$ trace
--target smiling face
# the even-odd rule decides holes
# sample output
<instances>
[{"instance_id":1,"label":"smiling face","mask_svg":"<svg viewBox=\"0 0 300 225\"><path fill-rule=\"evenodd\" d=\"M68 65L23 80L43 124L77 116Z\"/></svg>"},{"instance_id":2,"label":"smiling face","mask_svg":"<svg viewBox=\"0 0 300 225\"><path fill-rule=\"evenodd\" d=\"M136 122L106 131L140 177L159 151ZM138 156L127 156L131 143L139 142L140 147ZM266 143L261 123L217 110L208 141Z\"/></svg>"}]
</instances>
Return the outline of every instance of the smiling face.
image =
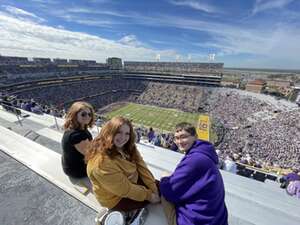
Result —
<instances>
[{"instance_id":1,"label":"smiling face","mask_svg":"<svg viewBox=\"0 0 300 225\"><path fill-rule=\"evenodd\" d=\"M175 133L175 141L174 141L177 146L178 146L179 150L185 152L189 150L190 149L197 138L186 131L182 129L176 132Z\"/></svg>"},{"instance_id":2,"label":"smiling face","mask_svg":"<svg viewBox=\"0 0 300 225\"><path fill-rule=\"evenodd\" d=\"M116 147L121 149L129 140L130 138L130 128L127 124L123 124L118 130L118 131L115 136L113 140L113 142Z\"/></svg>"},{"instance_id":3,"label":"smiling face","mask_svg":"<svg viewBox=\"0 0 300 225\"><path fill-rule=\"evenodd\" d=\"M87 108L80 110L77 114L77 120L80 125L82 128L90 123L90 122L92 118L92 112Z\"/></svg>"}]
</instances>

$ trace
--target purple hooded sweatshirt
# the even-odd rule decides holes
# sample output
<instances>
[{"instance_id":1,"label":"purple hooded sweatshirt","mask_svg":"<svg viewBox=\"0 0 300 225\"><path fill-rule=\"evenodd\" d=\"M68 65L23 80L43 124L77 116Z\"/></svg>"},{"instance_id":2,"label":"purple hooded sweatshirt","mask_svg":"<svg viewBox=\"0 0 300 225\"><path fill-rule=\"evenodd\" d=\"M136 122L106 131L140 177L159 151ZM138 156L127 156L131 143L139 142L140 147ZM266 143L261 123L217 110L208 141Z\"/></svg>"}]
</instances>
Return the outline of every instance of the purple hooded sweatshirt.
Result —
<instances>
[{"instance_id":1,"label":"purple hooded sweatshirt","mask_svg":"<svg viewBox=\"0 0 300 225\"><path fill-rule=\"evenodd\" d=\"M168 177L163 177L160 182L160 190L165 199L175 205L177 224L180 225L228 225L228 217L227 210L224 199L225 195L223 180L217 166L219 160L212 144L206 141L196 140L192 146L178 165L172 175Z\"/></svg>"}]
</instances>

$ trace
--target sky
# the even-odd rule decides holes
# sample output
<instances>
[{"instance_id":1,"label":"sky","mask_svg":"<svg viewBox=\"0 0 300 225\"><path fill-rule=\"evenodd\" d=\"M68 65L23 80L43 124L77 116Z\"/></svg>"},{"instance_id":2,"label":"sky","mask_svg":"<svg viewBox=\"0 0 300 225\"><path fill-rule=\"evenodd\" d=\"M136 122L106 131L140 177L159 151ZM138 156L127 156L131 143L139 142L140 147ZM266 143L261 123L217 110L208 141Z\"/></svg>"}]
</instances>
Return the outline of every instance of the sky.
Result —
<instances>
[{"instance_id":1,"label":"sky","mask_svg":"<svg viewBox=\"0 0 300 225\"><path fill-rule=\"evenodd\" d=\"M292 69L300 69L300 0L147 0L63 0L0 0L0 54L7 56L16 56L58 58L95 60L104 63L107 57L120 57L124 60L139 61L151 61L214 62L223 62L225 67ZM208 55L214 55L214 61Z\"/></svg>"}]
</instances>

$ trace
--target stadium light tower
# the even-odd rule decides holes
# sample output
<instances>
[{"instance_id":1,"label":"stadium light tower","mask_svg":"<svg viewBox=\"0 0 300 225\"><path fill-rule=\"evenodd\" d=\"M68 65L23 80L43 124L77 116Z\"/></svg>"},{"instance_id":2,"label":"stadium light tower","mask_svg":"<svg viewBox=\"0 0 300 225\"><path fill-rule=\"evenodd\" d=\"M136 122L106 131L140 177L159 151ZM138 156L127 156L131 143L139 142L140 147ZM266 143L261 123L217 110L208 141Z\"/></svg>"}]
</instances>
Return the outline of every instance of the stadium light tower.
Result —
<instances>
[{"instance_id":1,"label":"stadium light tower","mask_svg":"<svg viewBox=\"0 0 300 225\"><path fill-rule=\"evenodd\" d=\"M156 57L156 61L159 62L160 62L160 54L157 54Z\"/></svg>"},{"instance_id":2,"label":"stadium light tower","mask_svg":"<svg viewBox=\"0 0 300 225\"><path fill-rule=\"evenodd\" d=\"M299 92L295 102L300 106L300 92Z\"/></svg>"},{"instance_id":3,"label":"stadium light tower","mask_svg":"<svg viewBox=\"0 0 300 225\"><path fill-rule=\"evenodd\" d=\"M211 61L215 61L215 54L213 53L214 54L209 54L208 56L208 60Z\"/></svg>"}]
</instances>

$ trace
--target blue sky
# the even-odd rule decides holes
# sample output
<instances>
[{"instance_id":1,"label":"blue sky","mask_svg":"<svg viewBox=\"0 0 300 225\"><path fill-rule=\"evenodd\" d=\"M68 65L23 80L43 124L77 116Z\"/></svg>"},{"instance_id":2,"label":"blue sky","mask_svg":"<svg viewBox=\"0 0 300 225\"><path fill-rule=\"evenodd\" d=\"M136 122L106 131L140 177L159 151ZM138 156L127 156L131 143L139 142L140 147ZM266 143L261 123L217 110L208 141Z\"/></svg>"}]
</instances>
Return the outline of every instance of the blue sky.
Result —
<instances>
[{"instance_id":1,"label":"blue sky","mask_svg":"<svg viewBox=\"0 0 300 225\"><path fill-rule=\"evenodd\" d=\"M215 62L224 62L226 67L270 68L293 69L300 69L300 0L155 0L148 1L136 0L81 0L69 1L47 0L27 0L22 1L6 0L0 0L0 54L33 57L67 58L72 59L93 59L103 63L107 57L112 56L120 57L124 60L153 61L158 58L162 61L180 61L207 62L209 54L215 54Z\"/></svg>"}]
</instances>

